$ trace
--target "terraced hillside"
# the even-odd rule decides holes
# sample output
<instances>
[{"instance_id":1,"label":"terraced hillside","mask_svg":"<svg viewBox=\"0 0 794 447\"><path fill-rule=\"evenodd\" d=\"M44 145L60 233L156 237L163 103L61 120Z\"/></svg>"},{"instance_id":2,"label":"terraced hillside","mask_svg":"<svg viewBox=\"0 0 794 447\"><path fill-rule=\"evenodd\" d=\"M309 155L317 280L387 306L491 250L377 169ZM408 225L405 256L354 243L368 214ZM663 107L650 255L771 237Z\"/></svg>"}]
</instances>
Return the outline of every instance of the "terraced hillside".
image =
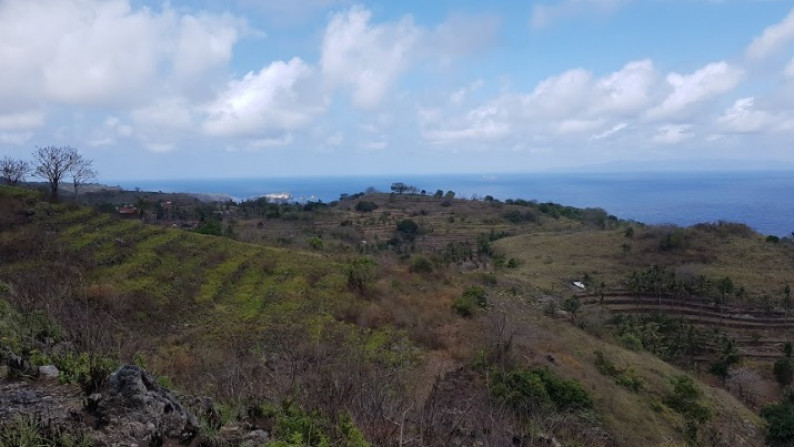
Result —
<instances>
[{"instance_id":1,"label":"terraced hillside","mask_svg":"<svg viewBox=\"0 0 794 447\"><path fill-rule=\"evenodd\" d=\"M298 244L259 245L118 218L85 208L48 204L16 190L0 188L0 204L9 205L0 229L0 297L30 316L32 347L23 352L33 361L49 361L68 349L145 365L165 382L187 393L212 396L227 405L223 414L250 420L250 412L264 402L299 406L343 425L352 420L371 445L449 445L466 443L531 445L555 439L574 445L611 446L660 445L684 442L688 418L674 402L677 383L687 384L683 371L645 352L629 350L593 336L561 319L547 318L539 305L550 293L526 274L533 260L502 244L515 238L498 239L496 248L522 261L517 266L497 268L490 264L462 272L458 264L442 262L418 244L409 258L387 246L364 255L355 243L334 247L329 236L322 236L323 246L305 250ZM435 230L416 236L431 241L439 232L470 240L478 234L527 231L561 237L592 231L590 223L541 212L532 221L512 223L510 210L533 211L533 206L456 201L434 213L424 198L405 203L382 196L380 207L395 215L392 223L377 230L394 237L395 223L407 217ZM727 392L695 383L686 397L694 407L708 409L696 435L718 437L722 445L761 445L761 426L758 417ZM374 214L342 208L311 211L311 219L264 219L262 227L294 223L315 229L305 235L316 237L323 221L336 230L346 219L365 232ZM430 263L415 269L416 253L429 253ZM559 274L551 280L560 292L569 277ZM553 298L564 299L568 289ZM426 215L415 208L428 206Z\"/></svg>"}]
</instances>

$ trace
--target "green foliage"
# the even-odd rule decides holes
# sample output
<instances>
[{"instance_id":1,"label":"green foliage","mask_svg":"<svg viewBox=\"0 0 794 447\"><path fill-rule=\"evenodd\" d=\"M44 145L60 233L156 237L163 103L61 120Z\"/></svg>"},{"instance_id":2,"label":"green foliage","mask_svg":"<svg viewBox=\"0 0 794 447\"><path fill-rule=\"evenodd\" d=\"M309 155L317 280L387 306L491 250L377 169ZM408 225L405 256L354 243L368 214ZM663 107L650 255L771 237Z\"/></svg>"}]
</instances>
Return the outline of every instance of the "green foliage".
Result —
<instances>
[{"instance_id":1,"label":"green foliage","mask_svg":"<svg viewBox=\"0 0 794 447\"><path fill-rule=\"evenodd\" d=\"M722 380L724 385L726 380L730 377L730 368L741 361L741 357L735 342L733 339L723 336L721 340L717 358L715 362L711 364L709 372Z\"/></svg>"},{"instance_id":2,"label":"green foliage","mask_svg":"<svg viewBox=\"0 0 794 447\"><path fill-rule=\"evenodd\" d=\"M348 262L346 266L347 274L347 281L348 287L352 290L360 293L364 293L370 284L375 281L376 275L377 263L372 259L368 257L359 257Z\"/></svg>"},{"instance_id":3,"label":"green foliage","mask_svg":"<svg viewBox=\"0 0 794 447\"><path fill-rule=\"evenodd\" d=\"M222 236L222 229L221 224L219 220L209 219L202 222L195 228L194 232L201 234L217 236Z\"/></svg>"},{"instance_id":4,"label":"green foliage","mask_svg":"<svg viewBox=\"0 0 794 447\"><path fill-rule=\"evenodd\" d=\"M467 288L460 297L453 302L452 308L455 312L464 317L469 317L473 315L476 308L485 308L487 305L487 294L484 288L475 286Z\"/></svg>"},{"instance_id":5,"label":"green foliage","mask_svg":"<svg viewBox=\"0 0 794 447\"><path fill-rule=\"evenodd\" d=\"M422 255L415 255L411 258L409 270L414 273L431 273L433 270L433 265L431 261L426 257Z\"/></svg>"},{"instance_id":6,"label":"green foliage","mask_svg":"<svg viewBox=\"0 0 794 447\"><path fill-rule=\"evenodd\" d=\"M775 244L779 243L780 239L778 236L774 235L768 235L765 239L766 242Z\"/></svg>"},{"instance_id":7,"label":"green foliage","mask_svg":"<svg viewBox=\"0 0 794 447\"><path fill-rule=\"evenodd\" d=\"M602 351L594 351L595 359L594 363L599 372L609 377L613 378L616 384L623 386L635 392L640 391L643 387L643 381L638 377L636 375L633 369L629 368L621 369L616 367L612 361L606 357Z\"/></svg>"},{"instance_id":8,"label":"green foliage","mask_svg":"<svg viewBox=\"0 0 794 447\"><path fill-rule=\"evenodd\" d=\"M274 420L273 433L274 441L267 445L277 447L329 447L333 446L346 447L369 447L361 432L355 425L348 414L342 413L338 415L336 423L332 423L328 418L316 411L308 412L291 403L285 403L281 407L269 406L265 408L265 413Z\"/></svg>"},{"instance_id":9,"label":"green foliage","mask_svg":"<svg viewBox=\"0 0 794 447\"><path fill-rule=\"evenodd\" d=\"M575 320L577 312L581 307L581 302L578 296L573 295L564 300L562 304L562 310L568 312L571 316L572 320Z\"/></svg>"},{"instance_id":10,"label":"green foliage","mask_svg":"<svg viewBox=\"0 0 794 447\"><path fill-rule=\"evenodd\" d=\"M323 239L317 236L312 236L314 237L309 238L308 243L309 247L314 250L321 250L323 247Z\"/></svg>"},{"instance_id":11,"label":"green foliage","mask_svg":"<svg viewBox=\"0 0 794 447\"><path fill-rule=\"evenodd\" d=\"M790 386L794 377L794 366L790 357L784 357L775 361L773 368L774 376L781 387L785 387Z\"/></svg>"},{"instance_id":12,"label":"green foliage","mask_svg":"<svg viewBox=\"0 0 794 447\"><path fill-rule=\"evenodd\" d=\"M537 220L537 216L535 214L532 210L528 210L522 213L521 211L513 209L503 213L502 217L512 223L516 223L533 222Z\"/></svg>"},{"instance_id":13,"label":"green foliage","mask_svg":"<svg viewBox=\"0 0 794 447\"><path fill-rule=\"evenodd\" d=\"M765 436L767 445L774 447L785 447L794 445L794 392L788 389L779 403L766 405L762 410L760 416L766 420L766 431Z\"/></svg>"},{"instance_id":14,"label":"green foliage","mask_svg":"<svg viewBox=\"0 0 794 447\"><path fill-rule=\"evenodd\" d=\"M375 203L371 201L362 200L357 203L355 207L355 210L359 212L371 212L377 209L378 205Z\"/></svg>"},{"instance_id":15,"label":"green foliage","mask_svg":"<svg viewBox=\"0 0 794 447\"><path fill-rule=\"evenodd\" d=\"M413 220L409 219L403 219L396 224L396 231L407 237L412 238L416 236L419 232L419 226Z\"/></svg>"},{"instance_id":16,"label":"green foliage","mask_svg":"<svg viewBox=\"0 0 794 447\"><path fill-rule=\"evenodd\" d=\"M659 243L659 250L665 252L665 251L682 250L687 248L689 244L689 237L684 229L676 228L664 235Z\"/></svg>"},{"instance_id":17,"label":"green foliage","mask_svg":"<svg viewBox=\"0 0 794 447\"><path fill-rule=\"evenodd\" d=\"M683 416L684 420L684 428L683 430L685 438L689 444L695 444L697 441L697 435L699 427L711 418L711 410L706 406L700 402L702 396L702 392L691 377L684 375L672 378L671 381L673 388L672 392L668 393L664 400L666 405Z\"/></svg>"},{"instance_id":18,"label":"green foliage","mask_svg":"<svg viewBox=\"0 0 794 447\"><path fill-rule=\"evenodd\" d=\"M82 353L78 354L70 353L60 356L56 356L52 358L53 363L60 370L59 380L65 383L74 383L79 385L87 395L91 394L100 389L107 379L110 374L119 366L116 360L93 353Z\"/></svg>"},{"instance_id":19,"label":"green foliage","mask_svg":"<svg viewBox=\"0 0 794 447\"><path fill-rule=\"evenodd\" d=\"M511 371L497 370L493 371L490 385L491 393L518 414L524 414L553 409L560 411L574 411L592 408L593 403L591 398L578 382L561 378L547 368L536 368L532 369L516 369Z\"/></svg>"},{"instance_id":20,"label":"green foliage","mask_svg":"<svg viewBox=\"0 0 794 447\"><path fill-rule=\"evenodd\" d=\"M82 432L72 433L51 424L30 416L18 416L10 420L0 422L0 447L88 447L92 445L92 439Z\"/></svg>"}]
</instances>

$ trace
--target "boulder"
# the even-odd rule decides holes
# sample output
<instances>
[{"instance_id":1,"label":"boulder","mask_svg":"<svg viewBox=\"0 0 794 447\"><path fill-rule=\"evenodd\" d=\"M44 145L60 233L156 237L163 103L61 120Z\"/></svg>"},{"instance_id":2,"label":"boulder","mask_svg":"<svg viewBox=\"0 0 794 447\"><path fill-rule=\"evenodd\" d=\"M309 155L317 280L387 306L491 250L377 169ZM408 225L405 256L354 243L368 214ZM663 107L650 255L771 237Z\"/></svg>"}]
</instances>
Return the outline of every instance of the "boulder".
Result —
<instances>
[{"instance_id":1,"label":"boulder","mask_svg":"<svg viewBox=\"0 0 794 447\"><path fill-rule=\"evenodd\" d=\"M167 439L187 443L199 433L199 421L183 407L168 390L156 383L151 375L137 366L124 365L112 374L103 389L89 397L89 409L103 428L103 432L109 432L126 438L126 442L135 443L158 444Z\"/></svg>"}]
</instances>

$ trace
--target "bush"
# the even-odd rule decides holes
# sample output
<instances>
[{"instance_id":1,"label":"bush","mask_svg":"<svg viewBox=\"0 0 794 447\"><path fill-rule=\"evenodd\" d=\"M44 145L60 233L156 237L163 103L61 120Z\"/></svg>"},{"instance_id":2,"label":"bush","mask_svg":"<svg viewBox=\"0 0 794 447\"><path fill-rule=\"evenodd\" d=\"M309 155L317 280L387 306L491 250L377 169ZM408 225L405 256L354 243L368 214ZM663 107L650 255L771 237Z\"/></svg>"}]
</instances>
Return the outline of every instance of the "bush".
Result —
<instances>
[{"instance_id":1,"label":"bush","mask_svg":"<svg viewBox=\"0 0 794 447\"><path fill-rule=\"evenodd\" d=\"M779 243L780 239L778 236L772 235L768 235L765 240L769 243Z\"/></svg>"},{"instance_id":2,"label":"bush","mask_svg":"<svg viewBox=\"0 0 794 447\"><path fill-rule=\"evenodd\" d=\"M398 222L396 226L396 231L407 238L407 239L412 240L419 232L419 226L413 220L409 219L405 219Z\"/></svg>"},{"instance_id":3,"label":"bush","mask_svg":"<svg viewBox=\"0 0 794 447\"><path fill-rule=\"evenodd\" d=\"M558 411L572 411L592 408L593 404L591 397L577 381L563 379L547 368L536 368L531 370L517 369L509 372L498 370L494 373L490 389L493 395L519 414L524 414L553 407Z\"/></svg>"},{"instance_id":4,"label":"bush","mask_svg":"<svg viewBox=\"0 0 794 447\"><path fill-rule=\"evenodd\" d=\"M323 241L320 237L316 236L313 236L308 240L308 244L310 248L315 250L319 250L323 248Z\"/></svg>"},{"instance_id":5,"label":"bush","mask_svg":"<svg viewBox=\"0 0 794 447\"><path fill-rule=\"evenodd\" d=\"M780 403L765 406L760 413L761 417L765 419L767 424L765 437L768 445L775 447L779 446L781 447L794 445L794 393L790 389L784 395Z\"/></svg>"},{"instance_id":6,"label":"bush","mask_svg":"<svg viewBox=\"0 0 794 447\"><path fill-rule=\"evenodd\" d=\"M433 271L433 266L431 261L426 257L422 255L414 255L411 260L411 264L408 271L415 273L429 273Z\"/></svg>"},{"instance_id":7,"label":"bush","mask_svg":"<svg viewBox=\"0 0 794 447\"><path fill-rule=\"evenodd\" d=\"M462 316L467 317L472 316L476 308L483 308L487 306L486 290L483 287L471 287L465 290L461 296L454 301L452 307L455 312Z\"/></svg>"},{"instance_id":8,"label":"bush","mask_svg":"<svg viewBox=\"0 0 794 447\"><path fill-rule=\"evenodd\" d=\"M774 364L773 370L775 377L777 381L781 387L785 387L791 384L794 377L794 366L792 363L792 359L788 357L784 357L777 360Z\"/></svg>"},{"instance_id":9,"label":"bush","mask_svg":"<svg viewBox=\"0 0 794 447\"><path fill-rule=\"evenodd\" d=\"M357 203L355 207L355 210L359 212L371 212L377 209L378 205L372 201L368 201L362 200Z\"/></svg>"}]
</instances>

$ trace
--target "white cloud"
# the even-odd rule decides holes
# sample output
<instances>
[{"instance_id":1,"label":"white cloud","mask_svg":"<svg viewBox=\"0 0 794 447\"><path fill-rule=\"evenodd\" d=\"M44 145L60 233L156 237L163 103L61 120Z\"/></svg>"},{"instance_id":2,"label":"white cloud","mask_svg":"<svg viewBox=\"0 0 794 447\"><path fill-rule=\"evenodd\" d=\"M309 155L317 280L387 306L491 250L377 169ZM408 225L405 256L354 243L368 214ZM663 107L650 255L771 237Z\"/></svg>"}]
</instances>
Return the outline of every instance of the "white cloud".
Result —
<instances>
[{"instance_id":1,"label":"white cloud","mask_svg":"<svg viewBox=\"0 0 794 447\"><path fill-rule=\"evenodd\" d=\"M139 126L161 132L164 130L187 130L193 127L193 118L190 110L190 106L185 99L176 97L158 99L146 106L135 109L131 112L131 116Z\"/></svg>"},{"instance_id":2,"label":"white cloud","mask_svg":"<svg viewBox=\"0 0 794 447\"><path fill-rule=\"evenodd\" d=\"M595 89L600 95L593 109L599 113L620 113L632 114L644 108L651 100L652 92L658 80L658 75L651 60L631 61L620 70L598 80L595 84Z\"/></svg>"},{"instance_id":3,"label":"white cloud","mask_svg":"<svg viewBox=\"0 0 794 447\"><path fill-rule=\"evenodd\" d=\"M0 130L21 130L30 129L42 126L44 123L44 114L40 111L31 110L22 112L5 114L0 114Z\"/></svg>"},{"instance_id":4,"label":"white cloud","mask_svg":"<svg viewBox=\"0 0 794 447\"><path fill-rule=\"evenodd\" d=\"M693 125L681 124L676 125L672 124L664 125L657 128L656 133L652 138L652 141L659 144L664 144L671 145L679 143L694 137L694 135L691 131Z\"/></svg>"},{"instance_id":5,"label":"white cloud","mask_svg":"<svg viewBox=\"0 0 794 447\"><path fill-rule=\"evenodd\" d=\"M590 120L576 119L569 119L565 120L561 120L557 126L556 133L563 134L569 134L590 133L602 127L605 122L601 119Z\"/></svg>"},{"instance_id":6,"label":"white cloud","mask_svg":"<svg viewBox=\"0 0 794 447\"><path fill-rule=\"evenodd\" d=\"M464 140L495 140L510 134L510 129L498 105L487 105L471 110L463 119L441 125L436 124L437 115L431 112L420 111L420 121L423 127L422 134L424 138L433 144L443 145L458 142Z\"/></svg>"},{"instance_id":7,"label":"white cloud","mask_svg":"<svg viewBox=\"0 0 794 447\"><path fill-rule=\"evenodd\" d=\"M751 133L761 131L769 127L772 123L772 118L769 113L755 109L755 101L754 97L740 98L718 118L718 123L723 130L733 133Z\"/></svg>"},{"instance_id":8,"label":"white cloud","mask_svg":"<svg viewBox=\"0 0 794 447\"><path fill-rule=\"evenodd\" d=\"M248 143L248 147L255 150L273 148L286 146L291 145L294 141L293 135L288 133L278 137L267 138L263 138L257 139Z\"/></svg>"},{"instance_id":9,"label":"white cloud","mask_svg":"<svg viewBox=\"0 0 794 447\"><path fill-rule=\"evenodd\" d=\"M176 76L183 79L200 74L215 67L225 66L232 59L232 49L238 38L240 30L245 28L245 24L238 19L228 14L217 16L202 14L197 16L191 15L186 15L181 18L174 56L173 68Z\"/></svg>"},{"instance_id":10,"label":"white cloud","mask_svg":"<svg viewBox=\"0 0 794 447\"><path fill-rule=\"evenodd\" d=\"M543 28L549 26L554 22L574 16L596 13L612 13L624 4L628 3L631 0L560 0L555 3L547 4L534 4L532 10L530 22L533 28Z\"/></svg>"},{"instance_id":11,"label":"white cloud","mask_svg":"<svg viewBox=\"0 0 794 447\"><path fill-rule=\"evenodd\" d=\"M108 116L101 128L94 131L87 143L91 146L105 146L115 144L119 138L130 138L133 134L133 130L132 126L125 124L118 118L114 116Z\"/></svg>"},{"instance_id":12,"label":"white cloud","mask_svg":"<svg viewBox=\"0 0 794 447\"><path fill-rule=\"evenodd\" d=\"M414 25L411 17L405 17L398 22L379 25L370 25L371 12L363 7L354 7L347 11L333 15L325 31L322 47L321 65L323 73L332 83L347 85L353 88L353 104L361 108L372 108L379 105L385 94L400 75L407 70L410 64L422 31Z\"/></svg>"},{"instance_id":13,"label":"white cloud","mask_svg":"<svg viewBox=\"0 0 794 447\"><path fill-rule=\"evenodd\" d=\"M326 138L325 142L326 146L333 147L337 147L341 145L344 141L344 135L341 131L337 131L331 135Z\"/></svg>"},{"instance_id":14,"label":"white cloud","mask_svg":"<svg viewBox=\"0 0 794 447\"><path fill-rule=\"evenodd\" d=\"M12 145L21 145L27 143L33 136L33 132L0 132L0 143Z\"/></svg>"},{"instance_id":15,"label":"white cloud","mask_svg":"<svg viewBox=\"0 0 794 447\"><path fill-rule=\"evenodd\" d=\"M794 9L792 9L786 17L780 22L765 28L762 34L754 39L747 50L747 54L750 58L757 59L762 59L767 57L781 49L790 47L789 43L794 41Z\"/></svg>"},{"instance_id":16,"label":"white cloud","mask_svg":"<svg viewBox=\"0 0 794 447\"><path fill-rule=\"evenodd\" d=\"M702 68L688 75L673 73L668 74L667 81L672 91L660 105L648 111L647 116L652 119L664 119L679 115L686 110L689 106L730 90L736 87L743 78L743 71L722 61L708 64Z\"/></svg>"},{"instance_id":17,"label":"white cloud","mask_svg":"<svg viewBox=\"0 0 794 447\"><path fill-rule=\"evenodd\" d=\"M450 102L455 105L458 106L462 105L469 95L481 88L485 83L481 80L477 80L467 86L456 91L450 95Z\"/></svg>"},{"instance_id":18,"label":"white cloud","mask_svg":"<svg viewBox=\"0 0 794 447\"><path fill-rule=\"evenodd\" d=\"M600 133L592 135L590 139L594 141L604 139L609 137L623 130L628 127L628 123L618 123L612 127Z\"/></svg>"},{"instance_id":19,"label":"white cloud","mask_svg":"<svg viewBox=\"0 0 794 447\"><path fill-rule=\"evenodd\" d=\"M294 58L287 62L277 61L262 69L257 73L249 72L240 80L232 80L215 101L206 108L207 118L202 127L207 134L217 136L269 136L274 130L279 131L297 129L309 123L313 117L325 110L325 99L311 89L316 82L313 78L313 70L299 58Z\"/></svg>"},{"instance_id":20,"label":"white cloud","mask_svg":"<svg viewBox=\"0 0 794 447\"><path fill-rule=\"evenodd\" d=\"M144 143L144 147L150 151L156 153L166 153L174 151L175 147L173 143L155 142Z\"/></svg>"},{"instance_id":21,"label":"white cloud","mask_svg":"<svg viewBox=\"0 0 794 447\"><path fill-rule=\"evenodd\" d=\"M789 78L794 79L794 58L792 58L792 59L787 65L784 71L784 75Z\"/></svg>"},{"instance_id":22,"label":"white cloud","mask_svg":"<svg viewBox=\"0 0 794 447\"><path fill-rule=\"evenodd\" d=\"M159 12L147 7L133 7L129 0L5 0L0 2L0 58L4 67L0 72L0 103L36 104L43 101L82 106L118 106L141 105L161 95L164 88L180 88L181 82L172 82L172 78L184 80L190 76L194 82L209 68L225 66L231 58L231 51L246 23L227 14L215 15L203 13L195 15L185 14L172 10L167 2Z\"/></svg>"}]
</instances>

